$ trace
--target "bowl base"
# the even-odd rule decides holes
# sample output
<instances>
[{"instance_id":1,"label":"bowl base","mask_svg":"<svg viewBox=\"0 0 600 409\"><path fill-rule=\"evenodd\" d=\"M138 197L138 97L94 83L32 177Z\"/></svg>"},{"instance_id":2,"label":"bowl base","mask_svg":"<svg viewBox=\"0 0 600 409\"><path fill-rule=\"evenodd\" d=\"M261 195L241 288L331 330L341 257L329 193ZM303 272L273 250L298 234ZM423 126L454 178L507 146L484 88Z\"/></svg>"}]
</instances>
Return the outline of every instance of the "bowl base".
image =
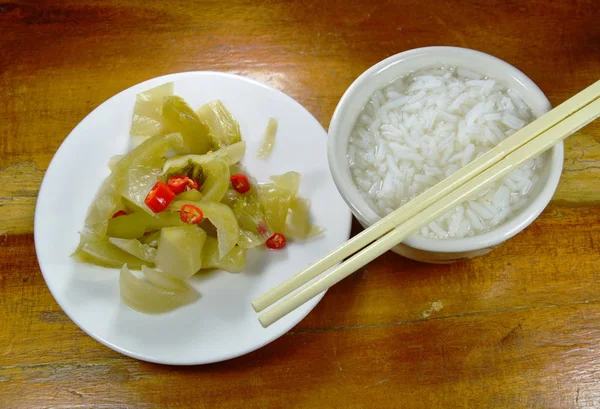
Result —
<instances>
[{"instance_id":1,"label":"bowl base","mask_svg":"<svg viewBox=\"0 0 600 409\"><path fill-rule=\"evenodd\" d=\"M485 255L489 253L498 246L463 252L431 252L417 249L401 243L390 249L395 253L415 261L436 264L447 264L476 257Z\"/></svg>"}]
</instances>

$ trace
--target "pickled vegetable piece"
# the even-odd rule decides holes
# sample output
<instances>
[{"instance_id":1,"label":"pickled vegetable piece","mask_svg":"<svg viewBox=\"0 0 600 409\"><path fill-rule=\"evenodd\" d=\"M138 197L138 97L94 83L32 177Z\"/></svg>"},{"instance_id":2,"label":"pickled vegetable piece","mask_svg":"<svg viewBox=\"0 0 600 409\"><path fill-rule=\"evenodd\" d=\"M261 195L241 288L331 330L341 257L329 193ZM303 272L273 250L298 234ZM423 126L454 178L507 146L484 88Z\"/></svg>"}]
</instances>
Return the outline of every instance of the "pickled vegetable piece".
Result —
<instances>
[{"instance_id":1,"label":"pickled vegetable piece","mask_svg":"<svg viewBox=\"0 0 600 409\"><path fill-rule=\"evenodd\" d=\"M178 212L172 212L168 211L155 216L147 218L146 231L151 231L167 227L181 226L183 223L180 218Z\"/></svg>"},{"instance_id":2,"label":"pickled vegetable piece","mask_svg":"<svg viewBox=\"0 0 600 409\"><path fill-rule=\"evenodd\" d=\"M240 194L230 188L227 193L222 202L232 209L240 227L241 231L239 244L247 249L264 243L267 238L271 236L272 232L267 222L261 206L258 189L253 188L245 194Z\"/></svg>"},{"instance_id":3,"label":"pickled vegetable piece","mask_svg":"<svg viewBox=\"0 0 600 409\"><path fill-rule=\"evenodd\" d=\"M108 241L120 249L146 262L153 263L156 253L156 249L135 239L126 239L109 237Z\"/></svg>"},{"instance_id":4,"label":"pickled vegetable piece","mask_svg":"<svg viewBox=\"0 0 600 409\"><path fill-rule=\"evenodd\" d=\"M175 96L168 96L163 99L162 115L166 128L171 132L178 132L182 134L186 145L193 154L203 154L209 151L212 145L211 138L209 134L210 130L199 118L193 110L181 97Z\"/></svg>"},{"instance_id":5,"label":"pickled vegetable piece","mask_svg":"<svg viewBox=\"0 0 600 409\"><path fill-rule=\"evenodd\" d=\"M192 190L186 191L176 196L175 200L200 201L203 197L202 192L201 194L199 190L193 189Z\"/></svg>"},{"instance_id":6,"label":"pickled vegetable piece","mask_svg":"<svg viewBox=\"0 0 600 409\"><path fill-rule=\"evenodd\" d=\"M122 159L124 155L114 155L110 157L108 162L107 165L109 169L110 170L112 171L117 163Z\"/></svg>"},{"instance_id":7,"label":"pickled vegetable piece","mask_svg":"<svg viewBox=\"0 0 600 409\"><path fill-rule=\"evenodd\" d=\"M277 121L273 118L269 118L265 132L263 142L257 156L260 159L268 159L273 149L275 141L278 125Z\"/></svg>"},{"instance_id":8,"label":"pickled vegetable piece","mask_svg":"<svg viewBox=\"0 0 600 409\"><path fill-rule=\"evenodd\" d=\"M235 215L230 207L222 203L210 202L199 202L177 201L171 205L171 210L180 210L184 205L189 204L196 206L201 210L205 218L209 220L215 227L217 231L217 237L219 245L219 253L221 257L225 256L238 242L240 231L239 225Z\"/></svg>"},{"instance_id":9,"label":"pickled vegetable piece","mask_svg":"<svg viewBox=\"0 0 600 409\"><path fill-rule=\"evenodd\" d=\"M267 184L260 187L261 191L260 199L265 218L268 224L274 232L282 233L285 229L286 221L292 198L292 194L288 190L280 189L274 184Z\"/></svg>"},{"instance_id":10,"label":"pickled vegetable piece","mask_svg":"<svg viewBox=\"0 0 600 409\"><path fill-rule=\"evenodd\" d=\"M206 239L206 233L201 229L194 225L185 225L174 227L167 227L162 229L155 259L156 267L162 271L176 278L186 280L196 273L200 269L202 265L201 251Z\"/></svg>"},{"instance_id":11,"label":"pickled vegetable piece","mask_svg":"<svg viewBox=\"0 0 600 409\"><path fill-rule=\"evenodd\" d=\"M120 195L118 191L121 179L119 174L114 171L107 178L100 187L88 211L84 224L86 230L98 235L103 236L106 232L108 222L114 213L123 207L123 203Z\"/></svg>"},{"instance_id":12,"label":"pickled vegetable piece","mask_svg":"<svg viewBox=\"0 0 600 409\"><path fill-rule=\"evenodd\" d=\"M181 134L159 135L151 138L133 150L116 164L115 169L111 175L119 172L122 179L122 185L120 192L125 198L131 201L139 207L150 213L151 211L144 203L145 198L157 181L167 154L172 151L179 152L183 152L186 148Z\"/></svg>"},{"instance_id":13,"label":"pickled vegetable piece","mask_svg":"<svg viewBox=\"0 0 600 409\"><path fill-rule=\"evenodd\" d=\"M143 265L141 269L146 280L153 285L162 289L180 291L185 291L189 289L189 285L183 281L179 279L173 277L157 269L150 268Z\"/></svg>"},{"instance_id":14,"label":"pickled vegetable piece","mask_svg":"<svg viewBox=\"0 0 600 409\"><path fill-rule=\"evenodd\" d=\"M309 203L305 199L299 198L294 198L290 204L290 213L287 222L285 233L289 237L301 239L306 239L310 233L311 227L309 215Z\"/></svg>"},{"instance_id":15,"label":"pickled vegetable piece","mask_svg":"<svg viewBox=\"0 0 600 409\"><path fill-rule=\"evenodd\" d=\"M130 239L140 238L147 232L157 230L164 227L178 226L183 225L179 213L169 212L163 212L154 216L144 212L136 212L131 214L112 219L108 221L107 235L111 237Z\"/></svg>"},{"instance_id":16,"label":"pickled vegetable piece","mask_svg":"<svg viewBox=\"0 0 600 409\"><path fill-rule=\"evenodd\" d=\"M145 213L149 215L151 214L146 211L146 210L132 201L126 198L122 197L122 201L124 206L127 213L127 214L131 214L137 212Z\"/></svg>"},{"instance_id":17,"label":"pickled vegetable piece","mask_svg":"<svg viewBox=\"0 0 600 409\"><path fill-rule=\"evenodd\" d=\"M130 144L131 148L134 148L140 145L152 137L150 136L146 136L132 135L130 139Z\"/></svg>"},{"instance_id":18,"label":"pickled vegetable piece","mask_svg":"<svg viewBox=\"0 0 600 409\"><path fill-rule=\"evenodd\" d=\"M141 237L146 230L148 220L149 216L145 213L139 212L112 219L108 221L108 227L106 233L108 236L113 237L129 239L133 239Z\"/></svg>"},{"instance_id":19,"label":"pickled vegetable piece","mask_svg":"<svg viewBox=\"0 0 600 409\"><path fill-rule=\"evenodd\" d=\"M297 195L299 187L301 175L297 172L291 171L281 175L274 175L270 177L270 178L277 187L281 189L288 190L294 198Z\"/></svg>"},{"instance_id":20,"label":"pickled vegetable piece","mask_svg":"<svg viewBox=\"0 0 600 409\"><path fill-rule=\"evenodd\" d=\"M162 114L162 107L164 98L173 94L173 83L169 82L158 86L149 90L140 93L136 95L136 105L135 103L133 118L130 130L130 135L143 136L153 136L159 134L163 131Z\"/></svg>"},{"instance_id":21,"label":"pickled vegetable piece","mask_svg":"<svg viewBox=\"0 0 600 409\"><path fill-rule=\"evenodd\" d=\"M142 260L122 250L109 242L108 239L100 238L94 235L82 234L79 246L71 257L78 262L85 262L105 267L117 268L126 263L133 267L139 267L144 264L148 264L148 262Z\"/></svg>"},{"instance_id":22,"label":"pickled vegetable piece","mask_svg":"<svg viewBox=\"0 0 600 409\"><path fill-rule=\"evenodd\" d=\"M167 160L163 167L163 174L169 176L176 174L184 174L196 180L200 181L200 175L189 174L189 170L194 168L194 166L201 166L213 160L217 157L226 158L230 164L236 164L241 160L245 152L246 146L245 142L242 141L218 150L214 152L203 155L187 155L175 156Z\"/></svg>"},{"instance_id":23,"label":"pickled vegetable piece","mask_svg":"<svg viewBox=\"0 0 600 409\"><path fill-rule=\"evenodd\" d=\"M145 244L155 248L158 246L158 242L160 238L160 230L143 235L139 240L142 244Z\"/></svg>"},{"instance_id":24,"label":"pickled vegetable piece","mask_svg":"<svg viewBox=\"0 0 600 409\"><path fill-rule=\"evenodd\" d=\"M221 203L207 202L199 202L195 205L200 208L207 219L216 227L219 251L219 255L223 257L233 249L239 238L239 226L236 218L232 210L227 206Z\"/></svg>"},{"instance_id":25,"label":"pickled vegetable piece","mask_svg":"<svg viewBox=\"0 0 600 409\"><path fill-rule=\"evenodd\" d=\"M233 273L241 272L245 265L245 259L246 251L240 247L236 246L228 253L222 257L219 256L218 243L217 239L208 236L202 251L203 269L212 268L218 268Z\"/></svg>"},{"instance_id":26,"label":"pickled vegetable piece","mask_svg":"<svg viewBox=\"0 0 600 409\"><path fill-rule=\"evenodd\" d=\"M212 161L208 162L203 165L203 170L205 177L205 179L200 190L203 196L202 201L220 202L228 190L229 184L229 165L226 159L220 157L216 157Z\"/></svg>"},{"instance_id":27,"label":"pickled vegetable piece","mask_svg":"<svg viewBox=\"0 0 600 409\"><path fill-rule=\"evenodd\" d=\"M190 303L198 299L199 295L192 287L181 281L181 289L160 287L152 283L148 280L136 277L125 264L121 269L119 280L120 290L121 297L125 304L137 311L145 313L161 313L169 311Z\"/></svg>"},{"instance_id":28,"label":"pickled vegetable piece","mask_svg":"<svg viewBox=\"0 0 600 409\"><path fill-rule=\"evenodd\" d=\"M260 235L256 234L244 229L240 228L240 234L237 245L241 248L245 249L254 248L259 246L265 243L266 239Z\"/></svg>"},{"instance_id":29,"label":"pickled vegetable piece","mask_svg":"<svg viewBox=\"0 0 600 409\"><path fill-rule=\"evenodd\" d=\"M223 147L228 146L241 141L241 136L239 124L225 107L221 101L217 100L208 103L198 109L197 113L200 119L210 127L213 141L213 149L220 149Z\"/></svg>"},{"instance_id":30,"label":"pickled vegetable piece","mask_svg":"<svg viewBox=\"0 0 600 409\"><path fill-rule=\"evenodd\" d=\"M227 158L230 164L235 164L240 162L243 157L245 153L246 147L246 142L242 141L222 148L212 153L212 155Z\"/></svg>"}]
</instances>

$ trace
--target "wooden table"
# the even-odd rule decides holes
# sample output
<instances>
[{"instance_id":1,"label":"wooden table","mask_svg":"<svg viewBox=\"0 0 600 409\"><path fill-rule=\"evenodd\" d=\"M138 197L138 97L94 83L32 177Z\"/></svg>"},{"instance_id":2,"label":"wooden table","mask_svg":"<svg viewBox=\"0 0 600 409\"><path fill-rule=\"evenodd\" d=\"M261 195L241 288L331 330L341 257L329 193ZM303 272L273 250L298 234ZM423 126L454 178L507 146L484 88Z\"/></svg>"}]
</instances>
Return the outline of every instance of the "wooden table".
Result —
<instances>
[{"instance_id":1,"label":"wooden table","mask_svg":"<svg viewBox=\"0 0 600 409\"><path fill-rule=\"evenodd\" d=\"M48 291L37 265L32 236L34 207L40 183L53 154L70 130L90 111L113 94L149 78L178 71L209 70L237 73L271 85L294 97L327 126L339 98L356 76L378 61L397 52L428 45L457 45L491 53L522 69L556 105L600 77L600 9L596 1L495 1L445 2L436 0L368 2L363 1L165 2L119 0L42 2L13 0L0 2L0 247L0 408L165 408L368 407L467 408L600 408L600 121L567 139L564 174L553 201L533 225L486 257L443 266L421 264L387 253L332 289L308 318L279 340L247 356L218 364L184 368L155 365L124 357L88 337L64 315Z\"/></svg>"}]
</instances>

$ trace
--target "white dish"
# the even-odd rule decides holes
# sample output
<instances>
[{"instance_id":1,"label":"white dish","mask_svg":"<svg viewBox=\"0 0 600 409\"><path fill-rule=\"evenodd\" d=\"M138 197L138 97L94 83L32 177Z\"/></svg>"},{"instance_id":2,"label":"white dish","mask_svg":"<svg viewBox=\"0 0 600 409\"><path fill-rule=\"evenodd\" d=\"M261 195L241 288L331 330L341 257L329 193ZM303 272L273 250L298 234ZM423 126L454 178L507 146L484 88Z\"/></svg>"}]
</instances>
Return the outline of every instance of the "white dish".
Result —
<instances>
[{"instance_id":1,"label":"white dish","mask_svg":"<svg viewBox=\"0 0 600 409\"><path fill-rule=\"evenodd\" d=\"M337 191L328 169L326 148L327 134L315 118L299 104L281 92L252 80L233 75L213 72L189 72L158 77L132 87L110 98L79 123L59 148L46 173L39 194L35 217L35 244L40 267L50 291L68 316L89 335L114 350L135 358L156 363L183 365L211 363L233 358L255 350L278 338L303 319L322 298L321 294L267 329L262 328L251 306L252 300L327 253L348 239L351 222L350 211ZM129 130L136 93L173 80L176 94L182 96L195 108L211 100L220 98L238 121L248 146L244 161L250 173L260 181L266 181L268 176L292 170L302 173L300 194L310 199L314 222L325 229L324 235L311 241L290 244L282 251L259 250L248 254L247 269L239 274L217 272L201 277L192 278L191 283L201 293L201 298L192 304L166 314L146 315L129 309L119 299L118 270L76 263L69 257L76 247L87 210L104 178L108 175L107 161L112 155L126 153L129 142ZM272 154L267 162L256 157L269 116L279 120L278 137Z\"/></svg>"}]
</instances>

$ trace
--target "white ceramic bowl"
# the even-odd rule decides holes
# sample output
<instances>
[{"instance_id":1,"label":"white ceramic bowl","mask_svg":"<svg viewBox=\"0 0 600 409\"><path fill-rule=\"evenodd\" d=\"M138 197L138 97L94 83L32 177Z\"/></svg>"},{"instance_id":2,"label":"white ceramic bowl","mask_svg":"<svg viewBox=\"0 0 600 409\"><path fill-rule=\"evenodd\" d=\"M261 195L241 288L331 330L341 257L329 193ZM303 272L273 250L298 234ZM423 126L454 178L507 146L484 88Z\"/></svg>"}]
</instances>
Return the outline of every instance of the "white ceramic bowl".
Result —
<instances>
[{"instance_id":1,"label":"white ceramic bowl","mask_svg":"<svg viewBox=\"0 0 600 409\"><path fill-rule=\"evenodd\" d=\"M501 81L505 85L518 91L537 117L549 111L551 106L547 98L537 85L524 74L513 66L491 55L468 49L453 47L427 47L407 51L390 57L378 63L366 71L355 80L342 97L333 115L329 128L328 151L329 166L337 188L359 222L366 228L382 218L373 211L361 196L352 180L346 156L349 136L359 114L373 93L403 75L424 67L446 64L467 68ZM435 239L415 235L398 244L392 251L417 261L434 262L449 262L464 258L470 258L488 253L495 247L526 228L544 209L552 198L558 184L562 170L564 149L562 141L546 152L545 165L541 171L540 180L534 187L531 193L531 202L510 219L491 230L476 236L459 239Z\"/></svg>"}]
</instances>

